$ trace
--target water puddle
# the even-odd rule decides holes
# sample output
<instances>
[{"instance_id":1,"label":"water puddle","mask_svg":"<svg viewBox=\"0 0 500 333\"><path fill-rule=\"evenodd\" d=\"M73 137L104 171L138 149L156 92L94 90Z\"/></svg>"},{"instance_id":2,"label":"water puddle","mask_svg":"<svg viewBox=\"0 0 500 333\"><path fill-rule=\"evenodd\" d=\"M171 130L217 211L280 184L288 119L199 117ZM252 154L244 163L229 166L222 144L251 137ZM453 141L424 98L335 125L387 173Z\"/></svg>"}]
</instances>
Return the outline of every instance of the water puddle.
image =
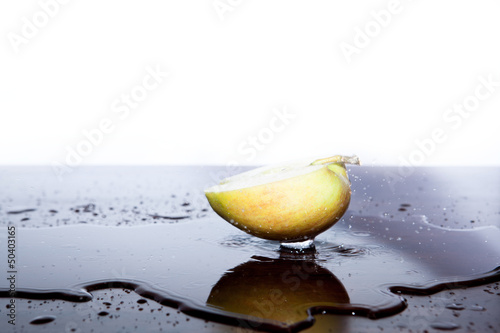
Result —
<instances>
[{"instance_id":1,"label":"water puddle","mask_svg":"<svg viewBox=\"0 0 500 333\"><path fill-rule=\"evenodd\" d=\"M47 301L62 300L78 304L96 301L95 294L99 291L116 288L136 292L141 298L138 307L147 304L176 308L187 315L234 326L276 331L298 331L311 326L317 314L333 314L362 316L375 319L396 314L406 309L405 295L430 295L445 289L453 289L486 284L500 280L500 229L493 227L464 230L445 229L428 224L424 216L413 216L397 221L375 216L350 216L349 211L342 221L315 239L315 250L300 254L280 250L278 243L246 235L213 215L197 219L188 219L182 214L169 217L151 214L152 219L164 219L178 222L135 226L102 226L83 224L43 228L17 228L17 265L16 298ZM58 319L42 313L32 320L31 325L43 325ZM7 283L4 278L0 285L0 298L12 299ZM118 310L109 303L98 315L108 317L115 315ZM97 209L93 206L74 207L81 213L91 214ZM432 327L438 329L455 329L450 323L436 322ZM0 242L4 244L7 238L6 227L0 231ZM462 305L449 303L449 308L460 312ZM342 319L337 324L330 322L329 327L342 326Z\"/></svg>"}]
</instances>

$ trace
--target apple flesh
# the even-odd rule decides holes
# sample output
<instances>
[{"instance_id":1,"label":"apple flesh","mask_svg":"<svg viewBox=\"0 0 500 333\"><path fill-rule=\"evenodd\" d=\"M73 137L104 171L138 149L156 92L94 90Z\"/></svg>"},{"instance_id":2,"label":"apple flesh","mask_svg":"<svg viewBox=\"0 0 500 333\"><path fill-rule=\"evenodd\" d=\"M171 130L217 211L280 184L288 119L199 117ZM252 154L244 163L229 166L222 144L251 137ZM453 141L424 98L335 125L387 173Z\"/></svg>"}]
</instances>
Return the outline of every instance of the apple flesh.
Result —
<instances>
[{"instance_id":1,"label":"apple flesh","mask_svg":"<svg viewBox=\"0 0 500 333\"><path fill-rule=\"evenodd\" d=\"M334 225L343 215L348 207L351 195L350 182L346 171L345 164L360 164L357 157L334 156L330 158L317 160L312 163L298 163L259 168L223 180L220 184L205 190L205 194L211 206L217 214L236 227L248 233L261 238L286 242L299 242L309 240Z\"/></svg>"}]
</instances>

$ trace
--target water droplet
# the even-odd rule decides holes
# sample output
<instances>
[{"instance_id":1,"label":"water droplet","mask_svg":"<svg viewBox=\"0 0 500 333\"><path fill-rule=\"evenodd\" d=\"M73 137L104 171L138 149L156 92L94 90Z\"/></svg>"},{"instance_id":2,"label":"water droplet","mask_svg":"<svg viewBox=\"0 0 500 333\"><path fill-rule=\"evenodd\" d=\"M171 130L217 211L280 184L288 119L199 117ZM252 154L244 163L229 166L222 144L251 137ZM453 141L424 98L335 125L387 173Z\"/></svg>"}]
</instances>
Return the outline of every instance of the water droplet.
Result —
<instances>
[{"instance_id":1,"label":"water droplet","mask_svg":"<svg viewBox=\"0 0 500 333\"><path fill-rule=\"evenodd\" d=\"M359 231L357 232L353 232L353 235L360 237L368 237L372 235L368 232L363 232Z\"/></svg>"},{"instance_id":2,"label":"water droplet","mask_svg":"<svg viewBox=\"0 0 500 333\"><path fill-rule=\"evenodd\" d=\"M37 316L39 317L35 317L31 322L30 320L30 324L35 325L40 325L44 324L49 323L55 320L57 318L54 316Z\"/></svg>"},{"instance_id":3,"label":"water droplet","mask_svg":"<svg viewBox=\"0 0 500 333\"><path fill-rule=\"evenodd\" d=\"M446 308L452 310L458 310L456 311L464 310L465 308L462 304L458 304L453 303L446 305Z\"/></svg>"},{"instance_id":4,"label":"water droplet","mask_svg":"<svg viewBox=\"0 0 500 333\"><path fill-rule=\"evenodd\" d=\"M460 325L450 322L435 322L430 324L430 327L439 330L454 330L460 328Z\"/></svg>"},{"instance_id":5,"label":"water droplet","mask_svg":"<svg viewBox=\"0 0 500 333\"><path fill-rule=\"evenodd\" d=\"M478 305L473 305L475 306L470 307L470 310L475 311L483 311L487 310L483 307Z\"/></svg>"}]
</instances>

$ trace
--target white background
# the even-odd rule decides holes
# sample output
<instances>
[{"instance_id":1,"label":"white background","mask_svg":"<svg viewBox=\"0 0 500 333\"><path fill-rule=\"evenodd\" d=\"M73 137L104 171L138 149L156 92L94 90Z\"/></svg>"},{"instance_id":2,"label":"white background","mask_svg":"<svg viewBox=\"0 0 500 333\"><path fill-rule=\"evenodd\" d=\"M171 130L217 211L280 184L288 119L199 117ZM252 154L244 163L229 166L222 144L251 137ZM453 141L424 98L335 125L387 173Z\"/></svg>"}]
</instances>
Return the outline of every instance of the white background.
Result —
<instances>
[{"instance_id":1,"label":"white background","mask_svg":"<svg viewBox=\"0 0 500 333\"><path fill-rule=\"evenodd\" d=\"M2 38L0 45L0 164L88 165L97 164L264 164L311 156L328 156L334 154L357 154L366 165L500 165L500 85L464 119L445 120L446 110L474 95L482 76L500 83L500 3L496 1L400 1L390 18L381 14L392 8L391 1L258 1L254 0L154 1L70 1L43 0L39 1L3 1L0 5L0 26ZM170 73L127 116L114 112L113 103L140 86L147 75L147 67ZM103 118L111 121L114 128L90 145L83 133L98 128ZM285 110L292 115L286 124L274 119L276 110ZM357 46L357 53L345 56L341 45ZM429 143L435 130L441 131L440 142ZM67 161L70 150L77 152L79 146L82 154ZM372 37L362 37L359 32L368 28ZM259 150L252 146L252 137L256 138ZM381 23L377 23L374 13L382 15Z\"/></svg>"}]
</instances>

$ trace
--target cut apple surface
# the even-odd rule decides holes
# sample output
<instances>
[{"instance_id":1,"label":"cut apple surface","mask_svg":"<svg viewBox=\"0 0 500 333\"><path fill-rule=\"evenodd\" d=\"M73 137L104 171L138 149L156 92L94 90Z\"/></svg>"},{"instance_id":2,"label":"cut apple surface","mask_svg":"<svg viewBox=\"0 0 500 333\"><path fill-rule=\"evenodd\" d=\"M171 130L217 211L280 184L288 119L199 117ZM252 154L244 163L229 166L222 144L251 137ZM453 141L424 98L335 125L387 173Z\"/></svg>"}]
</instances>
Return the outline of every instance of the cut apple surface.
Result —
<instances>
[{"instance_id":1,"label":"cut apple surface","mask_svg":"<svg viewBox=\"0 0 500 333\"><path fill-rule=\"evenodd\" d=\"M258 237L285 242L298 242L314 238L318 234L329 228L342 217L348 207L351 193L350 184L345 167L345 163L359 164L357 157L334 156L330 158L317 160L311 163L302 161L259 168L230 177L225 179L218 184L205 190L206 197L214 211L227 221L242 230Z\"/></svg>"}]
</instances>

